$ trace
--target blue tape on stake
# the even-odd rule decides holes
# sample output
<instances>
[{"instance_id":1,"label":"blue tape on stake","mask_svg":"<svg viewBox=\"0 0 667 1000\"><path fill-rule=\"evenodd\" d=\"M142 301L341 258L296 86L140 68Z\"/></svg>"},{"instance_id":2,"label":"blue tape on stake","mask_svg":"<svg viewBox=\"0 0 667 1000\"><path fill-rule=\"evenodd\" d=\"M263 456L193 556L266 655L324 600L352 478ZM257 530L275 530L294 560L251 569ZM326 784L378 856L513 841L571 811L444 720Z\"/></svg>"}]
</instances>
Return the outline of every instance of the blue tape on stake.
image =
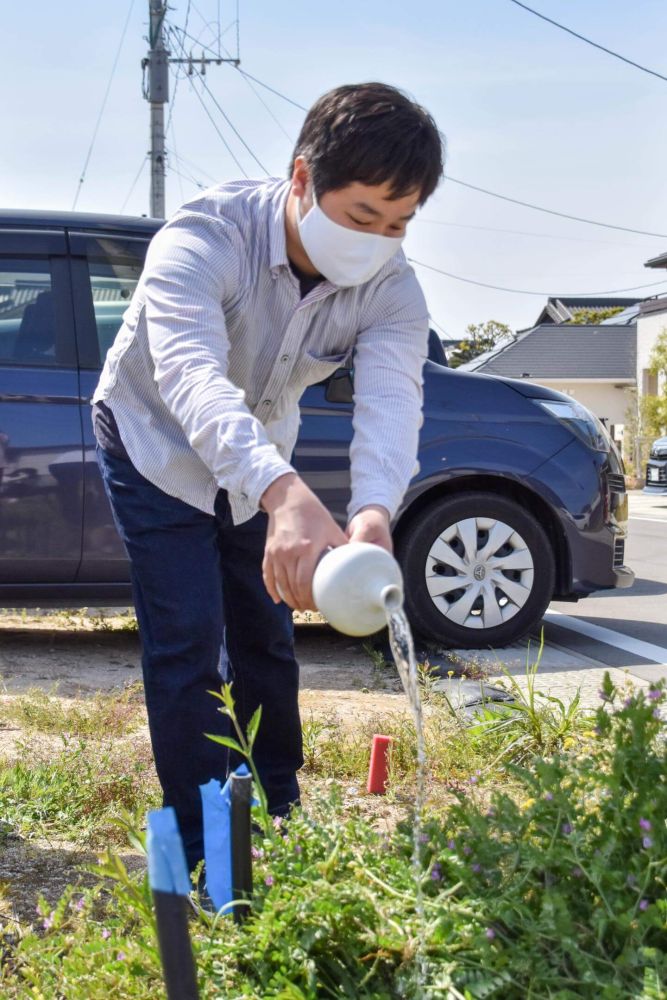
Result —
<instances>
[{"instance_id":1,"label":"blue tape on stake","mask_svg":"<svg viewBox=\"0 0 667 1000\"><path fill-rule=\"evenodd\" d=\"M186 859L174 809L170 806L157 810L149 811L147 818L147 847L149 884L153 890L187 896L192 888L187 868Z\"/></svg>"},{"instance_id":2,"label":"blue tape on stake","mask_svg":"<svg viewBox=\"0 0 667 1000\"><path fill-rule=\"evenodd\" d=\"M233 899L232 882L231 806L230 777L223 787L218 780L212 779L206 784L200 786L203 810L204 844L206 889L215 906L218 911L228 907L227 912L232 913L230 905ZM248 767L242 763L234 773L242 776L250 773Z\"/></svg>"}]
</instances>

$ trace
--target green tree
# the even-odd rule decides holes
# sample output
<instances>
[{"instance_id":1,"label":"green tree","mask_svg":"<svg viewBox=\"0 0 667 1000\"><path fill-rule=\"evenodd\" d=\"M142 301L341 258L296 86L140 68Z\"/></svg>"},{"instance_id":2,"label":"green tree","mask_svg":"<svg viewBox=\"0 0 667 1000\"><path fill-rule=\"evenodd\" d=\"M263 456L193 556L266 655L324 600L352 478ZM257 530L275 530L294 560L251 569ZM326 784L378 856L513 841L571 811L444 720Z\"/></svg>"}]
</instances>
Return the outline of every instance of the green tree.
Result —
<instances>
[{"instance_id":1,"label":"green tree","mask_svg":"<svg viewBox=\"0 0 667 1000\"><path fill-rule=\"evenodd\" d=\"M667 432L667 328L663 328L656 340L649 359L649 370L658 376L659 389L657 397L646 397L654 411L655 423L661 434Z\"/></svg>"},{"instance_id":2,"label":"green tree","mask_svg":"<svg viewBox=\"0 0 667 1000\"><path fill-rule=\"evenodd\" d=\"M466 329L466 337L460 341L457 347L448 357L450 367L454 368L477 357L487 351L507 341L514 339L514 335L508 325L495 320L489 320L484 323L476 324L469 324Z\"/></svg>"},{"instance_id":3,"label":"green tree","mask_svg":"<svg viewBox=\"0 0 667 1000\"><path fill-rule=\"evenodd\" d=\"M568 325L596 325L622 311L625 307L620 307L598 308L585 308L574 310L572 320L568 321Z\"/></svg>"}]
</instances>

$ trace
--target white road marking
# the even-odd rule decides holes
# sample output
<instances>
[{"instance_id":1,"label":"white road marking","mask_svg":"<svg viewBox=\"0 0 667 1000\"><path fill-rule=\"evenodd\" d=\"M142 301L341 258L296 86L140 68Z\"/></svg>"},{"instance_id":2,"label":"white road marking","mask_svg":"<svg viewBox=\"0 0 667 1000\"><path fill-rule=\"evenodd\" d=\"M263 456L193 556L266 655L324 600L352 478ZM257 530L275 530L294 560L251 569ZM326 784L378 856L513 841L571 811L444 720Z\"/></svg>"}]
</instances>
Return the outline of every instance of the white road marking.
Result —
<instances>
[{"instance_id":1,"label":"white road marking","mask_svg":"<svg viewBox=\"0 0 667 1000\"><path fill-rule=\"evenodd\" d=\"M667 666L667 648L633 638L617 631L590 623L584 620L555 611L548 611L544 616L545 620L553 624L573 630L601 642L626 651L662 666Z\"/></svg>"},{"instance_id":2,"label":"white road marking","mask_svg":"<svg viewBox=\"0 0 667 1000\"><path fill-rule=\"evenodd\" d=\"M661 518L654 518L641 516L631 515L628 520L635 521L647 521L655 523L660 523L667 524L667 517Z\"/></svg>"}]
</instances>

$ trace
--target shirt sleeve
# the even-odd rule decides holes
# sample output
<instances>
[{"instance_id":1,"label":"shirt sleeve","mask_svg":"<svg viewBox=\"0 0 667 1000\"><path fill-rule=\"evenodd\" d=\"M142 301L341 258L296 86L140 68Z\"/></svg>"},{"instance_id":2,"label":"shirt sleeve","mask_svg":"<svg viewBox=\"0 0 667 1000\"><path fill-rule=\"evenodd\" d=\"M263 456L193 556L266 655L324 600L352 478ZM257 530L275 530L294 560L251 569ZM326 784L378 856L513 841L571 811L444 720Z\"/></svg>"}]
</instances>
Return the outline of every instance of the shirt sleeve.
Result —
<instances>
[{"instance_id":1,"label":"shirt sleeve","mask_svg":"<svg viewBox=\"0 0 667 1000\"><path fill-rule=\"evenodd\" d=\"M194 215L183 215L169 221L151 240L143 276L148 343L155 367L154 378L164 403L182 427L190 444L212 473L220 488L241 496L258 508L263 491L278 477L293 470L269 440L261 423L246 406L244 392L227 378L229 345L224 313L225 304L233 302L238 291L243 249L234 245L235 233L224 220Z\"/></svg>"},{"instance_id":2,"label":"shirt sleeve","mask_svg":"<svg viewBox=\"0 0 667 1000\"><path fill-rule=\"evenodd\" d=\"M348 510L348 520L363 507L370 504L383 505L394 518L416 468L419 432L422 422L423 390L423 367L428 351L428 311L423 294L412 269L406 265L399 273L390 277L376 291L372 305L373 315L358 335L354 360L354 389L353 438L350 451L352 492Z\"/></svg>"}]
</instances>

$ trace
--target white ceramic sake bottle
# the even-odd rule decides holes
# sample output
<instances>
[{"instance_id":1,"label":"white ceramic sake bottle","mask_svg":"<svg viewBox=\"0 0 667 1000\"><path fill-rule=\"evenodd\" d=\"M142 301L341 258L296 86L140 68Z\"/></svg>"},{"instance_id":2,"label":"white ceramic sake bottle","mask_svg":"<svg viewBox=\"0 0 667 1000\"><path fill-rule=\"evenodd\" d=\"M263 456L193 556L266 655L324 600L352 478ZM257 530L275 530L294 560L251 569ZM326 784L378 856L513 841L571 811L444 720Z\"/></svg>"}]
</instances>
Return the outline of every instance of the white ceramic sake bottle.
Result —
<instances>
[{"instance_id":1,"label":"white ceramic sake bottle","mask_svg":"<svg viewBox=\"0 0 667 1000\"><path fill-rule=\"evenodd\" d=\"M397 610L403 604L403 581L400 567L392 555L378 545L362 542L351 542L345 545L330 549L320 559L313 578L312 591L317 608L332 626L342 633L352 636L366 636L378 631L386 625L386 609Z\"/></svg>"}]
</instances>

